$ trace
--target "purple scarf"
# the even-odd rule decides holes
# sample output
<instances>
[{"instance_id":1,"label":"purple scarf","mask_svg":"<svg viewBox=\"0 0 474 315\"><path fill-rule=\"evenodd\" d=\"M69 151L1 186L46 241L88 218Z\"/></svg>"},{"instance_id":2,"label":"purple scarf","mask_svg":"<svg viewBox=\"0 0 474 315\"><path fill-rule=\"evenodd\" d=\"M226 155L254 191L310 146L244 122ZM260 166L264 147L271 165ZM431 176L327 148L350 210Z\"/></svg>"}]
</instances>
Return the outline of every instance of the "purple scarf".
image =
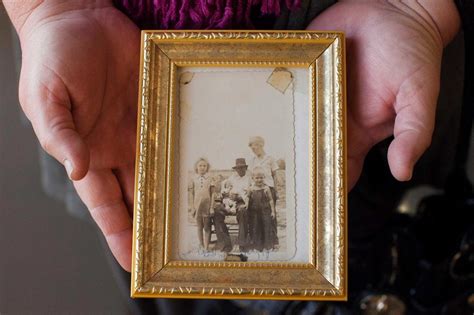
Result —
<instances>
[{"instance_id":1,"label":"purple scarf","mask_svg":"<svg viewBox=\"0 0 474 315\"><path fill-rule=\"evenodd\" d=\"M251 18L252 9L258 9L262 15L267 15L278 16L283 6L291 10L299 6L302 0L114 0L114 4L132 19L140 28L169 29L225 29L254 28Z\"/></svg>"}]
</instances>

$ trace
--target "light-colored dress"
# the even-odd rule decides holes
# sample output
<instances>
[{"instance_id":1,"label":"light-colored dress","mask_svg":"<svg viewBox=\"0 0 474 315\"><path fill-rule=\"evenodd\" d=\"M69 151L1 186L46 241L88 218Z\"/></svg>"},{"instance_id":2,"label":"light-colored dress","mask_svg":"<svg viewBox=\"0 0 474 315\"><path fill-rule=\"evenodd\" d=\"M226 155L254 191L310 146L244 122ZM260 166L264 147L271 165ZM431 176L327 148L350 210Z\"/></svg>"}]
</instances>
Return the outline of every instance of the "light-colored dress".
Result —
<instances>
[{"instance_id":1,"label":"light-colored dress","mask_svg":"<svg viewBox=\"0 0 474 315\"><path fill-rule=\"evenodd\" d=\"M261 157L254 156L250 159L249 164L249 171L252 172L257 167L259 167L263 169L265 177L264 182L267 186L274 188L275 186L274 180L273 177L273 172L274 172L279 169L279 168L275 160L272 156L268 155L264 155Z\"/></svg>"},{"instance_id":2,"label":"light-colored dress","mask_svg":"<svg viewBox=\"0 0 474 315\"><path fill-rule=\"evenodd\" d=\"M192 179L189 186L191 208L195 208L197 217L206 216L210 216L211 196L211 188L215 185L213 180L211 176L207 173L203 175L195 174Z\"/></svg>"}]
</instances>

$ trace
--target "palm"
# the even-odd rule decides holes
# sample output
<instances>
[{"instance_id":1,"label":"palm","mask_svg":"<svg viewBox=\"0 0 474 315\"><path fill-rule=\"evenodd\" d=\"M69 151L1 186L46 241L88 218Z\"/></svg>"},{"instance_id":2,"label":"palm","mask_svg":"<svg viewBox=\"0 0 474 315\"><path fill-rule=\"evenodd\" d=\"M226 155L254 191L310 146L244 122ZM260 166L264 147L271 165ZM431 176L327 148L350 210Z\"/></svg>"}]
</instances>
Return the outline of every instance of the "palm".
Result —
<instances>
[{"instance_id":1,"label":"palm","mask_svg":"<svg viewBox=\"0 0 474 315\"><path fill-rule=\"evenodd\" d=\"M349 187L353 186L359 176L365 155L372 146L393 134L395 138L390 147L388 157L392 173L397 179L406 180L410 178L412 166L429 144L434 124L434 109L438 92L440 64L442 49L441 39L414 20L388 4L346 3L342 2L335 5L314 20L308 28L315 29L335 29L345 31L347 40L348 86L348 108L347 112L348 130Z\"/></svg>"},{"instance_id":2,"label":"palm","mask_svg":"<svg viewBox=\"0 0 474 315\"><path fill-rule=\"evenodd\" d=\"M42 23L26 36L35 40L28 41L28 47L22 47L24 51L20 91L22 104L46 150L63 162L65 158L73 161L75 179L85 178L75 182L76 188L104 233L114 253L124 267L129 270L131 233L129 212L133 201L133 175L135 144L139 47L139 30L128 18L112 7L92 10L60 12ZM44 129L52 131L52 135L42 135ZM69 151L69 156L60 155ZM37 106L43 107L39 112Z\"/></svg>"},{"instance_id":3,"label":"palm","mask_svg":"<svg viewBox=\"0 0 474 315\"><path fill-rule=\"evenodd\" d=\"M133 156L136 107L139 31L127 18L114 9L102 9L93 15L88 12L79 12L65 13L62 18L39 27L30 35L36 38L38 47L32 51L41 62L36 64L34 71L40 73L41 84L48 88L58 102L62 102L70 106L77 131L84 139L90 150L91 156L91 168L117 168L132 161ZM29 71L24 67L23 72Z\"/></svg>"}]
</instances>

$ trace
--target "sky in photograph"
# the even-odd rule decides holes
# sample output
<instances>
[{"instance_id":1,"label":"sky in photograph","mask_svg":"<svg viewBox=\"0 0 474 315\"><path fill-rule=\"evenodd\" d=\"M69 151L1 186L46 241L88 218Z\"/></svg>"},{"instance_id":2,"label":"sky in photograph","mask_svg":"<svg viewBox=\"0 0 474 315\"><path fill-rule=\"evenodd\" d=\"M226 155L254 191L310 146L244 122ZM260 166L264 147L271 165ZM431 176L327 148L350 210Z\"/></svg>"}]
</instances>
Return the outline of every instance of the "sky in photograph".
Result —
<instances>
[{"instance_id":1,"label":"sky in photograph","mask_svg":"<svg viewBox=\"0 0 474 315\"><path fill-rule=\"evenodd\" d=\"M265 151L276 159L282 158L286 160L292 158L294 150L294 137L293 88L291 84L284 94L267 83L268 77L272 74L273 68L250 69L206 70L202 72L190 68L181 70L194 72L191 82L185 85L181 85L180 100L180 134L179 138L180 162L186 164L188 169L192 167L196 159L201 156L207 157L214 169L230 169L234 164L236 158L241 157L248 159L253 155L248 145L249 137L259 135L265 139Z\"/></svg>"}]
</instances>

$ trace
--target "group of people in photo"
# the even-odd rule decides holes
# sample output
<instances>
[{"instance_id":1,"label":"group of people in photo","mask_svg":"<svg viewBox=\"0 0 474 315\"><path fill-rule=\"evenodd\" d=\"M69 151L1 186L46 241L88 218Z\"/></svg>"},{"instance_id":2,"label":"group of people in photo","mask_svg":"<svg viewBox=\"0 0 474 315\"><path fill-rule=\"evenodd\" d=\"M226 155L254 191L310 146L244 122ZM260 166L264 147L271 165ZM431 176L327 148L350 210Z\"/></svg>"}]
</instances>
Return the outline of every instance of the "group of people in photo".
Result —
<instances>
[{"instance_id":1,"label":"group of people in photo","mask_svg":"<svg viewBox=\"0 0 474 315\"><path fill-rule=\"evenodd\" d=\"M216 246L212 249L230 253L237 244L240 251L245 252L253 250L261 251L275 249L278 244L276 205L277 196L275 182L275 176L278 166L274 158L264 152L265 141L261 136L250 137L248 144L254 155L247 163L246 158L237 158L232 168L234 172L217 187L213 177L209 174L210 163L204 156L195 161L194 174L189 184L188 204L190 213L196 221L199 244L204 251L209 251L213 226L217 239ZM236 216L238 232L233 244L226 221L226 216Z\"/></svg>"}]
</instances>

